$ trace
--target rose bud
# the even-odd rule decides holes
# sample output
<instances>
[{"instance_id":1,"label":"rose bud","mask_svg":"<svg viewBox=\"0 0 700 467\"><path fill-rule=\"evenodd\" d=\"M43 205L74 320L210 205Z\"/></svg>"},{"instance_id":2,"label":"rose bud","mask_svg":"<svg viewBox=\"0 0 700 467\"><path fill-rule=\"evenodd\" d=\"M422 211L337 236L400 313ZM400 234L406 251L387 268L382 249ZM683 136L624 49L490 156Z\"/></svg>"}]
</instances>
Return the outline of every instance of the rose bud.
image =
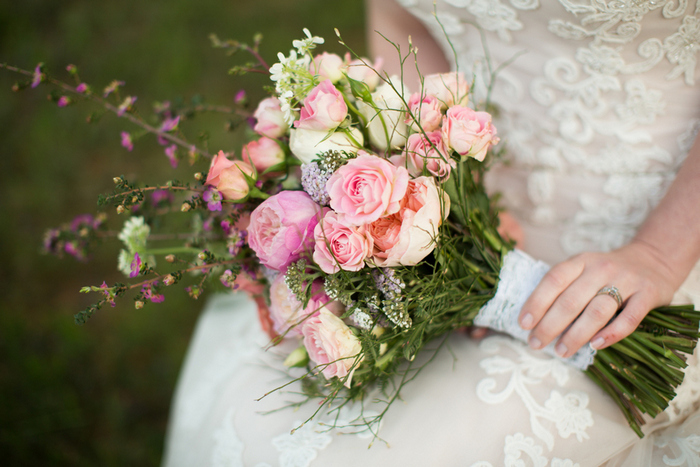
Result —
<instances>
[{"instance_id":1,"label":"rose bud","mask_svg":"<svg viewBox=\"0 0 700 467\"><path fill-rule=\"evenodd\" d=\"M279 138L285 134L289 127L282 112L279 100L275 97L271 97L262 100L254 113L254 117L257 121L254 127L254 131L259 134L271 138Z\"/></svg>"},{"instance_id":2,"label":"rose bud","mask_svg":"<svg viewBox=\"0 0 700 467\"><path fill-rule=\"evenodd\" d=\"M242 157L245 162L253 165L261 175L269 168L283 163L285 159L284 151L276 141L267 137L261 137L259 140L250 142L243 147L242 152ZM284 172L266 173L265 175L269 177L281 176Z\"/></svg>"}]
</instances>

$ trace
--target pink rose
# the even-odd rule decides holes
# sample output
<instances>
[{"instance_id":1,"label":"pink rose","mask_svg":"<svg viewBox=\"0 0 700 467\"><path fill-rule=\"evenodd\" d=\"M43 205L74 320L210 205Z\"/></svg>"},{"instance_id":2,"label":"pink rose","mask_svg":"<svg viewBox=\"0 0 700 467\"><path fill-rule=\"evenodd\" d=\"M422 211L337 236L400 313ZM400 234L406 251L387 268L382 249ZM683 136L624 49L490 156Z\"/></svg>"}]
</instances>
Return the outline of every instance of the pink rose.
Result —
<instances>
[{"instance_id":1,"label":"pink rose","mask_svg":"<svg viewBox=\"0 0 700 467\"><path fill-rule=\"evenodd\" d=\"M219 151L218 153L212 160L206 182L208 184L216 187L220 180L220 175L222 171L229 168L234 165L234 161L228 159L226 155L223 151Z\"/></svg>"},{"instance_id":2,"label":"pink rose","mask_svg":"<svg viewBox=\"0 0 700 467\"><path fill-rule=\"evenodd\" d=\"M283 191L262 202L251 214L248 230L248 243L255 252L262 264L272 269L283 271L291 263L297 260L312 249L314 240L313 231L321 215L321 209L304 191Z\"/></svg>"},{"instance_id":3,"label":"pink rose","mask_svg":"<svg viewBox=\"0 0 700 467\"><path fill-rule=\"evenodd\" d=\"M337 128L339 124L343 122L348 113L348 109L342 95L334 86L330 80L325 80L315 87L304 100L303 107L301 108L299 120L294 122L295 128L328 132Z\"/></svg>"},{"instance_id":4,"label":"pink rose","mask_svg":"<svg viewBox=\"0 0 700 467\"><path fill-rule=\"evenodd\" d=\"M276 141L267 137L262 137L258 140L249 142L242 148L242 157L244 161L254 165L258 173L262 174L271 167L281 164L285 159L284 151ZM270 177L280 176L282 172L264 174Z\"/></svg>"},{"instance_id":5,"label":"pink rose","mask_svg":"<svg viewBox=\"0 0 700 467\"><path fill-rule=\"evenodd\" d=\"M254 131L259 134L271 138L279 138L285 134L289 127L284 117L279 100L275 97L270 97L260 101L256 110L254 113L254 117L257 121L254 127Z\"/></svg>"},{"instance_id":6,"label":"pink rose","mask_svg":"<svg viewBox=\"0 0 700 467\"><path fill-rule=\"evenodd\" d=\"M357 271L364 267L364 262L372 253L373 243L364 226L353 226L345 222L342 216L332 211L328 211L323 218L315 227L314 234L315 246L313 256L313 260L325 273L332 274L340 270Z\"/></svg>"},{"instance_id":7,"label":"pink rose","mask_svg":"<svg viewBox=\"0 0 700 467\"><path fill-rule=\"evenodd\" d=\"M255 169L248 163L241 161L232 161L227 159L222 150L213 159L207 179L206 184L213 186L221 193L224 199L236 201L242 200L247 197L250 188L249 187L248 177L254 180L256 177Z\"/></svg>"},{"instance_id":8,"label":"pink rose","mask_svg":"<svg viewBox=\"0 0 700 467\"><path fill-rule=\"evenodd\" d=\"M346 378L344 385L350 389L353 372L363 358L362 353L362 347L359 340L342 320L324 307L320 311L318 315L308 319L303 327L304 343L310 359L317 365L321 366L322 373L328 379L335 377Z\"/></svg>"},{"instance_id":9,"label":"pink rose","mask_svg":"<svg viewBox=\"0 0 700 467\"><path fill-rule=\"evenodd\" d=\"M330 205L333 210L345 215L345 220L351 224L356 225L368 224L383 216L395 213L400 209L400 203L406 192L409 176L408 171L403 167L396 167L388 161L379 157L370 155L363 151L359 151L357 157L338 169L325 184L330 197Z\"/></svg>"},{"instance_id":10,"label":"pink rose","mask_svg":"<svg viewBox=\"0 0 700 467\"><path fill-rule=\"evenodd\" d=\"M311 73L322 77L329 80L333 83L336 83L342 79L345 66L343 59L339 56L331 53L324 52L315 56L309 68Z\"/></svg>"},{"instance_id":11,"label":"pink rose","mask_svg":"<svg viewBox=\"0 0 700 467\"><path fill-rule=\"evenodd\" d=\"M409 172L414 176L422 175L424 168L431 174L441 180L447 179L451 171L456 165L455 161L450 158L448 151L443 142L443 136L441 131L434 131L426 134L418 133L412 134L408 139L404 152L404 154L408 162Z\"/></svg>"},{"instance_id":12,"label":"pink rose","mask_svg":"<svg viewBox=\"0 0 700 467\"><path fill-rule=\"evenodd\" d=\"M469 84L465 79L463 73L459 72L448 72L450 73L434 74L425 76L423 90L424 94L434 95L442 105L443 109L455 105L466 105L468 101Z\"/></svg>"},{"instance_id":13,"label":"pink rose","mask_svg":"<svg viewBox=\"0 0 700 467\"><path fill-rule=\"evenodd\" d=\"M413 118L409 114L406 123L410 124L413 131L419 132L420 131L429 132L439 129L442 120L441 103L435 96L429 95L425 95L421 97L421 93L413 93L408 102L408 107Z\"/></svg>"},{"instance_id":14,"label":"pink rose","mask_svg":"<svg viewBox=\"0 0 700 467\"><path fill-rule=\"evenodd\" d=\"M442 128L445 141L449 147L461 155L471 157L482 162L489 148L499 142L496 129L492 124L491 114L484 112L477 112L467 107L455 106L448 109Z\"/></svg>"},{"instance_id":15,"label":"pink rose","mask_svg":"<svg viewBox=\"0 0 700 467\"><path fill-rule=\"evenodd\" d=\"M273 323L273 329L280 335L287 333L292 335L301 336L304 323L307 316L312 315L317 315L321 308L325 306L336 315L342 314L342 306L337 302L331 301L320 286L312 285L318 291L309 301L306 308L303 308L301 303L287 286L284 279L284 274L279 274L275 279L270 286L270 312Z\"/></svg>"},{"instance_id":16,"label":"pink rose","mask_svg":"<svg viewBox=\"0 0 700 467\"><path fill-rule=\"evenodd\" d=\"M432 177L419 177L410 181L402 209L398 214L377 220L367 229L373 238L374 246L373 256L369 263L378 267L412 266L417 264L433 251L439 227L449 213L449 197L440 189L436 186L435 181Z\"/></svg>"},{"instance_id":17,"label":"pink rose","mask_svg":"<svg viewBox=\"0 0 700 467\"><path fill-rule=\"evenodd\" d=\"M352 79L364 82L368 87L370 91L374 91L379 83L380 79L380 73L383 65L383 61L380 57L372 65L369 59L364 58L360 59L350 60L351 54L348 52L345 57L345 61L348 62L346 74ZM371 67L367 65L365 65L370 63Z\"/></svg>"}]
</instances>

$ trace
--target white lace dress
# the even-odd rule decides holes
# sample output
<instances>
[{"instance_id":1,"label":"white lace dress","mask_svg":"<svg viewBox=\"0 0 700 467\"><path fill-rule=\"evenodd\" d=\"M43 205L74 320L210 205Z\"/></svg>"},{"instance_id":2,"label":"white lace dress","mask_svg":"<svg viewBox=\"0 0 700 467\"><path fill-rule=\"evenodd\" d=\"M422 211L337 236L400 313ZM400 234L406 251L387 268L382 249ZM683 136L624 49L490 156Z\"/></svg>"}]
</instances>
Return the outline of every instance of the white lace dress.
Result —
<instances>
[{"instance_id":1,"label":"white lace dress","mask_svg":"<svg viewBox=\"0 0 700 467\"><path fill-rule=\"evenodd\" d=\"M406 387L385 417L375 442L371 433L348 427L363 414L366 418L384 409L381 403L350 406L329 414L323 411L312 422L300 426L317 407L310 403L298 409L277 410L298 399L298 385L255 401L287 380L277 349L262 351L268 340L258 326L255 305L243 296L216 296L200 320L185 363L173 405L164 466L458 466L475 467L700 466L700 364L692 357L685 381L668 410L646 426L647 437L639 441L609 397L579 371L499 334L477 342L455 334L430 365ZM700 87L695 76L700 45L700 3L686 0L436 0L438 16L457 52L455 66L476 77L476 97L485 97L483 78L488 68L477 24L483 29L493 68L515 59L499 73L491 99L502 109L497 125L512 161L494 171L489 181L521 223L526 233L526 251L552 264L583 250L609 250L626 243L662 196L700 129ZM407 9L425 21L450 56L450 49L432 14L434 0L400 0ZM696 268L675 298L700 304L700 273Z\"/></svg>"}]
</instances>

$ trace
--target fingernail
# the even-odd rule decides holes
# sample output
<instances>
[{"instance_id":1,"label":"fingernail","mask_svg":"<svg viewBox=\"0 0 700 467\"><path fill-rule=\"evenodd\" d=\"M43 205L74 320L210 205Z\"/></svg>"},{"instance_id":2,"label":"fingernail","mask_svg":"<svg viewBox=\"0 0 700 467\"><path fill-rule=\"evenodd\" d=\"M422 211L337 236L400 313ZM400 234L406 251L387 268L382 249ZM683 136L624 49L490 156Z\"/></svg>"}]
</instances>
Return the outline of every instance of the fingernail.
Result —
<instances>
[{"instance_id":1,"label":"fingernail","mask_svg":"<svg viewBox=\"0 0 700 467\"><path fill-rule=\"evenodd\" d=\"M529 339L529 346L534 349L538 349L540 348L542 344L540 340L534 336Z\"/></svg>"},{"instance_id":2,"label":"fingernail","mask_svg":"<svg viewBox=\"0 0 700 467\"><path fill-rule=\"evenodd\" d=\"M524 329L530 329L533 323L533 319L532 315L528 313L521 319L521 327Z\"/></svg>"},{"instance_id":3,"label":"fingernail","mask_svg":"<svg viewBox=\"0 0 700 467\"><path fill-rule=\"evenodd\" d=\"M569 350L568 349L566 345L562 343L558 343L555 348L556 354L563 358L567 352Z\"/></svg>"},{"instance_id":4,"label":"fingernail","mask_svg":"<svg viewBox=\"0 0 700 467\"><path fill-rule=\"evenodd\" d=\"M590 342L590 346L593 350L597 350L598 349L603 345L605 341L604 338L600 337L597 338Z\"/></svg>"}]
</instances>

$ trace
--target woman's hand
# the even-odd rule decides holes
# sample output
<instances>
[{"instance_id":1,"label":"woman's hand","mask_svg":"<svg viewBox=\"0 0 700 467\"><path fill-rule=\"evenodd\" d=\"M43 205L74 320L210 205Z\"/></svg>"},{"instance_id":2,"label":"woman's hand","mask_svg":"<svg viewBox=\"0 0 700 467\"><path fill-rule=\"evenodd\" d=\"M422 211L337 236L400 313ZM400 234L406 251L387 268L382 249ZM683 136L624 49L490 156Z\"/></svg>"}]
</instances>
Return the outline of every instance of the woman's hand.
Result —
<instances>
[{"instance_id":1,"label":"woman's hand","mask_svg":"<svg viewBox=\"0 0 700 467\"><path fill-rule=\"evenodd\" d=\"M564 358L569 357L589 341L594 349L602 349L617 342L633 332L648 312L655 307L669 303L683 279L665 263L663 256L653 247L642 241L635 241L611 253L584 253L556 265L548 272L524 305L519 318L522 329L532 329L528 344L535 349L543 348L564 332L555 347L556 354ZM617 287L622 300L619 315L615 316L618 309L618 302L614 296L606 294L596 294L605 287Z\"/></svg>"}]
</instances>

